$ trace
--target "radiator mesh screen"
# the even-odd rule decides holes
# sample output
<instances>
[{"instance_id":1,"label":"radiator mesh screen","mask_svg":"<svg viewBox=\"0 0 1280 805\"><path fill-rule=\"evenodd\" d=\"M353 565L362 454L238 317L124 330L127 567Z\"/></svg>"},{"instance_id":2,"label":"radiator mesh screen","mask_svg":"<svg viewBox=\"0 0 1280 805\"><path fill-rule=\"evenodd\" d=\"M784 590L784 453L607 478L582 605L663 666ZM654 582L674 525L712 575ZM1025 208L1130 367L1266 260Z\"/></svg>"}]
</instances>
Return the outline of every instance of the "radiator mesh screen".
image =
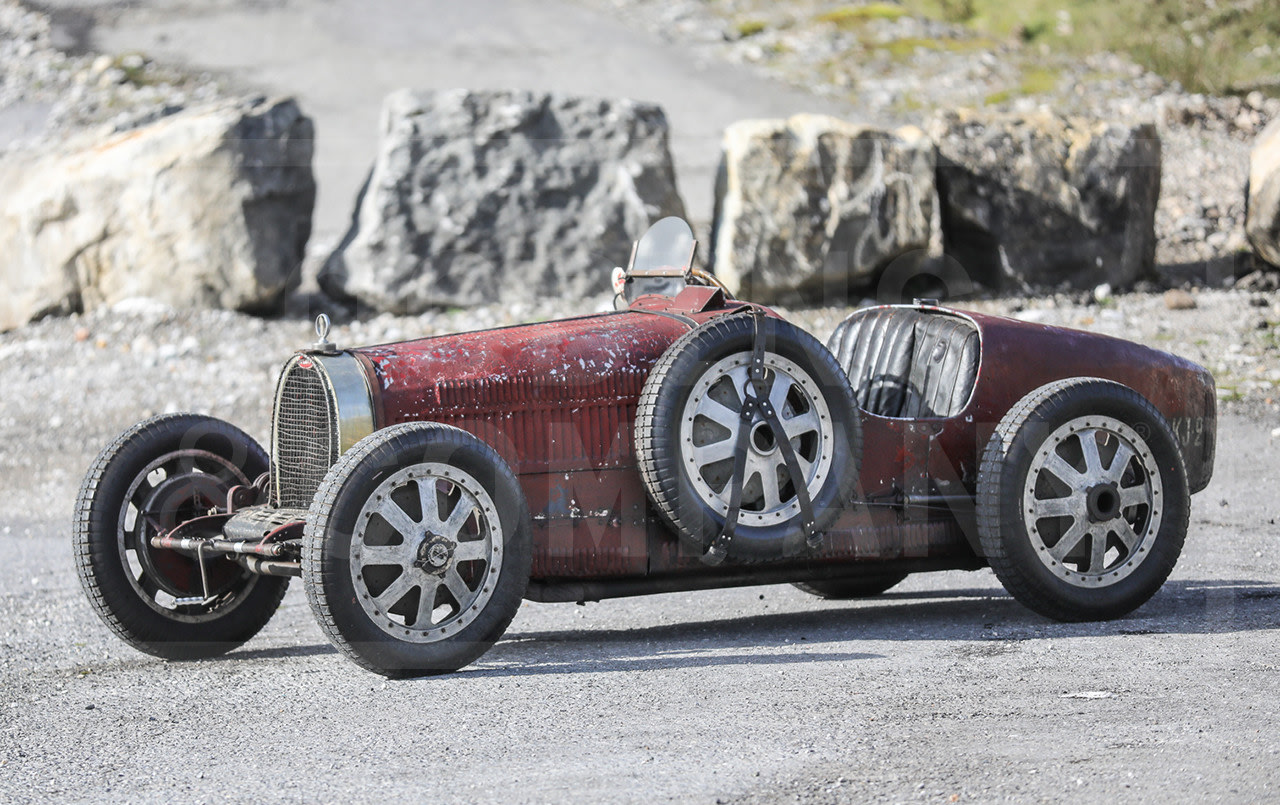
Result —
<instances>
[{"instance_id":1,"label":"radiator mesh screen","mask_svg":"<svg viewBox=\"0 0 1280 805\"><path fill-rule=\"evenodd\" d=\"M279 386L273 426L272 485L274 501L277 506L306 509L328 470L338 459L339 441L335 400L321 368L316 364L305 365L295 361L289 365Z\"/></svg>"}]
</instances>

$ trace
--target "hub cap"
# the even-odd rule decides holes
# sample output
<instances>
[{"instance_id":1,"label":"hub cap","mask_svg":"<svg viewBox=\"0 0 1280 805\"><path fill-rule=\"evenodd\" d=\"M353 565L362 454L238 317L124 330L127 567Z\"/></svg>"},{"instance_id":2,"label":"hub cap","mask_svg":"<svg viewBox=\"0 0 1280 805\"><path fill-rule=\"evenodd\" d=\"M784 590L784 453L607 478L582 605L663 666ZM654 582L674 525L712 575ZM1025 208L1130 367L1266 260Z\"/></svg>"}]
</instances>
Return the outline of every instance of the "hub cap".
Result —
<instances>
[{"instance_id":1,"label":"hub cap","mask_svg":"<svg viewBox=\"0 0 1280 805\"><path fill-rule=\"evenodd\" d=\"M1131 427L1110 417L1088 416L1074 419L1055 430L1043 443L1031 463L1022 495L1024 519L1035 553L1051 572L1078 587L1100 587L1113 584L1130 575L1145 560L1160 526L1162 485L1159 470L1145 440Z\"/></svg>"},{"instance_id":2,"label":"hub cap","mask_svg":"<svg viewBox=\"0 0 1280 805\"><path fill-rule=\"evenodd\" d=\"M747 453L739 524L765 526L783 522L801 514L795 484L803 482L812 498L822 486L830 470L834 441L830 412L813 378L796 364L777 354L765 352L767 397L780 418L785 434L778 434L757 414L753 420L745 423L741 415L749 380L750 353L740 353L721 360L702 374L687 400L681 417L680 440L685 469L692 485L702 502L723 516L728 512L735 449L741 428L748 428ZM790 440L804 478L793 479L787 471L782 451L777 447L781 438Z\"/></svg>"},{"instance_id":3,"label":"hub cap","mask_svg":"<svg viewBox=\"0 0 1280 805\"><path fill-rule=\"evenodd\" d=\"M414 642L432 642L454 635L476 618L491 596L501 567L502 534L494 503L483 486L473 476L448 464L424 463L401 470L384 481L367 500L358 518L351 545L351 573L359 602L372 621L396 639Z\"/></svg>"}]
</instances>

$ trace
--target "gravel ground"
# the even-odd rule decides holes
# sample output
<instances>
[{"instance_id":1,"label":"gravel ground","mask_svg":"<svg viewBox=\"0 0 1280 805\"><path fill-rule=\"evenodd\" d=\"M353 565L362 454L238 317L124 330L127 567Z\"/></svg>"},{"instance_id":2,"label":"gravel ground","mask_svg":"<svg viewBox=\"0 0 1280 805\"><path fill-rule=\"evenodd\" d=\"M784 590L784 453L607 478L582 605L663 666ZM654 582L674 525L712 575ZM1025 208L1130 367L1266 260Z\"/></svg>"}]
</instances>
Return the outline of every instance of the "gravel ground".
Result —
<instances>
[{"instance_id":1,"label":"gravel ground","mask_svg":"<svg viewBox=\"0 0 1280 805\"><path fill-rule=\"evenodd\" d=\"M883 597L860 603L821 602L785 586L617 600L584 606L525 604L504 640L477 665L451 677L388 683L351 665L325 643L297 584L263 634L224 659L188 664L163 662L131 651L96 620L75 579L68 536L74 494L93 455L116 433L149 413L192 409L226 418L265 440L275 373L291 351L310 342L313 303L302 297L275 320L131 302L88 315L41 321L0 337L0 802L376 800L651 802L1271 801L1280 785L1280 708L1272 691L1280 679L1280 551L1273 535L1280 504L1265 491L1280 480L1280 306L1264 275L1222 290L1235 269L1227 250L1195 251L1232 216L1228 192L1247 139L1215 102L1179 130L1199 148L1167 171L1161 221L1167 286L1189 282L1193 309L1169 309L1161 286L1133 294L974 301L970 307L1130 337L1205 363L1218 378L1223 416L1215 481L1195 499L1184 558L1161 593L1128 619L1106 624L1062 625L1035 616L1005 595L989 571L915 576ZM130 11L117 2L49 2L68 24L38 34L28 55L0 49L0 66L66 58L70 77L92 74L96 54L59 57L51 46L97 20L105 36L168 37L201 68L236 57L236 35L281 37L280 60L259 48L260 77L315 93L321 132L344 108L375 109L382 81L422 69L426 84L472 75L496 82L523 63L536 80L578 86L640 73L688 139L676 144L684 182L711 168L716 127L756 110L779 115L810 96L784 86L783 67L725 53L747 45L686 16L687 6L603 0L577 5L476 4L438 17L437 37L463 42L411 59L390 23L353 21L342 36L333 27L350 5L336 0L309 17L290 2L216 2L192 19L191 4L165 0ZM598 300L339 322L332 337L342 344L361 344L587 312L605 304ZM116 125L54 87L0 96L0 126ZM246 76L198 74L173 81L173 92L221 92ZM801 325L825 338L847 308L788 311ZM330 153L321 176L359 176L365 159ZM290 65L310 48L326 55L313 75L300 77ZM1183 251L1173 242L1183 220L1207 231ZM1196 170L1194 160L1212 151L1221 161L1215 171ZM204 27L222 50L183 38ZM847 108L862 102L827 91L822 97ZM161 75L163 60L148 50L143 65Z\"/></svg>"},{"instance_id":2,"label":"gravel ground","mask_svg":"<svg viewBox=\"0 0 1280 805\"><path fill-rule=\"evenodd\" d=\"M224 659L188 664L163 662L134 652L110 634L91 612L72 570L67 521L82 471L112 435L148 413L191 409L225 417L265 439L274 377L286 355L313 337L304 315L265 320L231 313L183 312L137 303L87 316L48 320L0 337L0 488L0 718L0 801L362 801L431 796L443 801L932 802L1026 800L1251 802L1273 799L1279 782L1280 712L1272 692L1280 671L1280 552L1273 535L1280 504L1260 490L1280 481L1277 410L1260 385L1225 401L1216 479L1195 501L1185 556L1160 594L1131 617L1108 624L1063 625L1033 615L1007 596L989 571L920 575L874 601L820 602L786 586L616 600L586 606L525 604L505 639L477 665L451 677L388 683L357 668L331 649L316 625L297 583L264 633ZM1132 335L1197 356L1196 329L1241 309L1276 316L1239 291L1200 291L1193 311L1167 311L1160 295L1129 295L1107 306L1056 299L982 304L1028 318ZM552 310L530 307L341 323L333 334L340 343L368 342L546 317ZM796 320L824 336L847 310L794 310ZM1248 320L1215 337L1253 342Z\"/></svg>"}]
</instances>

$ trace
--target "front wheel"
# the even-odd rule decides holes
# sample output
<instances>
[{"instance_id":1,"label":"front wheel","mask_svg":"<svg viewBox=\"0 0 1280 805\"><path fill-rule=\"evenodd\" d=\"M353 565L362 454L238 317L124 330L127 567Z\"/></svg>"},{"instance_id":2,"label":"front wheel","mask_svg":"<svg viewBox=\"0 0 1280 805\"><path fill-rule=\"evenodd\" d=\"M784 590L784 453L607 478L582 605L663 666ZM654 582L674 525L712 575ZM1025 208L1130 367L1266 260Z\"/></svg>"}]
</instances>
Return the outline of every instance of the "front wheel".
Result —
<instances>
[{"instance_id":1,"label":"front wheel","mask_svg":"<svg viewBox=\"0 0 1280 805\"><path fill-rule=\"evenodd\" d=\"M473 662L502 635L521 603L532 567L531 523L526 502L515 475L492 448L460 429L433 423L408 423L381 430L359 442L332 467L314 497L305 529L302 569L307 596L320 624L334 644L361 666L386 676L399 677L451 672Z\"/></svg>"},{"instance_id":2,"label":"front wheel","mask_svg":"<svg viewBox=\"0 0 1280 805\"><path fill-rule=\"evenodd\" d=\"M267 470L268 459L261 447L242 431L221 420L190 414L152 417L123 433L94 460L82 485L74 513L74 544L79 578L96 612L113 631L138 650L168 659L194 659L220 655L240 645L259 631L277 610L289 579L254 575L227 558L205 558L203 574L198 558L185 552L151 547L149 538L225 505L230 487L249 484Z\"/></svg>"},{"instance_id":3,"label":"front wheel","mask_svg":"<svg viewBox=\"0 0 1280 805\"><path fill-rule=\"evenodd\" d=\"M1171 428L1149 402L1128 387L1101 379L1070 379L1049 384L1027 395L1004 416L987 446L980 465L977 504L979 534L986 558L1007 590L1022 603L1045 616L1064 621L1102 620L1123 616L1147 601L1161 586L1178 560L1188 526L1189 492L1180 450Z\"/></svg>"}]
</instances>

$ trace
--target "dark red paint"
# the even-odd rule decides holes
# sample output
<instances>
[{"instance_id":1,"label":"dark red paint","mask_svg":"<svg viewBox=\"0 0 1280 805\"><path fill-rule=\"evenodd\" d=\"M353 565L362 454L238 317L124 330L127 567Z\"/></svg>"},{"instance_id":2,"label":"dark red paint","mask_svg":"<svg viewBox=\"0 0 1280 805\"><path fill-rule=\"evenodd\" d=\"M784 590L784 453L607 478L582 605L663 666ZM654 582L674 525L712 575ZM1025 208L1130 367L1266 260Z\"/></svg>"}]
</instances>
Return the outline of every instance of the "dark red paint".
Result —
<instances>
[{"instance_id":1,"label":"dark red paint","mask_svg":"<svg viewBox=\"0 0 1280 805\"><path fill-rule=\"evenodd\" d=\"M637 400L651 367L674 341L698 324L742 306L712 288L690 287L675 297L642 296L625 312L424 339L354 351L373 374L379 428L406 421L436 421L464 428L496 448L520 478L535 524L533 580L740 573L740 567L709 568L663 524L649 505L635 462L633 429ZM966 316L979 328L982 361L973 395L961 414L947 419L891 419L862 413L864 445L858 498L875 504L850 507L829 533L819 551L793 563L799 568L816 564L934 560L975 564L975 536L962 511L902 506L903 497L973 493L981 451L1000 419L1023 395L1052 380L1079 376L1107 378L1128 385L1152 402L1180 433L1193 490L1206 484L1212 464L1214 398L1212 377L1200 366L1168 354L1106 336L938 308L925 308L938 314Z\"/></svg>"}]
</instances>

